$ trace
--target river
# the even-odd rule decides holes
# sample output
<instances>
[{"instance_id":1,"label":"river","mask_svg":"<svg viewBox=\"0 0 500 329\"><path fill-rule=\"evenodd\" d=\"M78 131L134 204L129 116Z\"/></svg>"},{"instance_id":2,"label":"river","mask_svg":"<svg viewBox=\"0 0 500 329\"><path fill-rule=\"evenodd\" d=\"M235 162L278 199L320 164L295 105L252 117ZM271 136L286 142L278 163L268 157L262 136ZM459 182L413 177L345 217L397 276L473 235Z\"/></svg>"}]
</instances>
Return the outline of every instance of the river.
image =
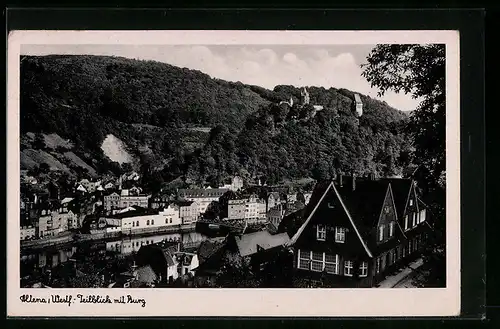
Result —
<instances>
[{"instance_id":1,"label":"river","mask_svg":"<svg viewBox=\"0 0 500 329\"><path fill-rule=\"evenodd\" d=\"M195 251L199 244L208 237L196 231L181 233L167 233L154 235L117 238L117 240L76 242L59 246L54 246L36 250L21 251L20 266L21 287L30 287L41 282L52 282L58 277L60 282L67 282L51 285L55 286L68 287L67 276L71 276L75 271L66 270L77 265L81 272L86 273L98 272L111 278L121 271L127 271L134 261L134 254L144 245L157 243L165 240L170 241L180 241L183 249L191 251Z\"/></svg>"}]
</instances>

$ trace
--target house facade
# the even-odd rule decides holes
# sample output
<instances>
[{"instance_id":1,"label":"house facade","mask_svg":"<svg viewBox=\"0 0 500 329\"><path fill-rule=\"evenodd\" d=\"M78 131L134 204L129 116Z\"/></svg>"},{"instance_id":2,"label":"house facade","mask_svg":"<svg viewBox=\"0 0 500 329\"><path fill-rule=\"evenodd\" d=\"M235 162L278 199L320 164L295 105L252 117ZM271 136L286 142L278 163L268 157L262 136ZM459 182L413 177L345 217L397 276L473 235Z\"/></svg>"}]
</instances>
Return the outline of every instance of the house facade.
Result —
<instances>
[{"instance_id":1,"label":"house facade","mask_svg":"<svg viewBox=\"0 0 500 329\"><path fill-rule=\"evenodd\" d=\"M213 202L218 202L220 197L225 193L230 190L226 188L208 188L206 189L179 189L178 194L179 198L189 201L195 201L198 205L199 213L202 214L206 211L209 205Z\"/></svg>"},{"instance_id":2,"label":"house facade","mask_svg":"<svg viewBox=\"0 0 500 329\"><path fill-rule=\"evenodd\" d=\"M199 206L197 202L195 201L177 201L172 204L180 209L179 210L179 216L182 224L189 224L193 223L197 221L200 215Z\"/></svg>"},{"instance_id":3,"label":"house facade","mask_svg":"<svg viewBox=\"0 0 500 329\"><path fill-rule=\"evenodd\" d=\"M31 239L36 238L36 228L32 226L25 226L20 228L20 240L27 240Z\"/></svg>"},{"instance_id":4,"label":"house facade","mask_svg":"<svg viewBox=\"0 0 500 329\"><path fill-rule=\"evenodd\" d=\"M157 276L159 282L172 283L179 277L178 262L175 253L180 251L180 243L175 243L161 242L156 244L147 245L140 248L137 254L137 261L139 266L145 266L149 265Z\"/></svg>"},{"instance_id":5,"label":"house facade","mask_svg":"<svg viewBox=\"0 0 500 329\"><path fill-rule=\"evenodd\" d=\"M267 220L274 225L274 227L278 228L281 222L285 215L286 210L285 210L281 204L280 204L269 210L266 215L267 216Z\"/></svg>"},{"instance_id":6,"label":"house facade","mask_svg":"<svg viewBox=\"0 0 500 329\"><path fill-rule=\"evenodd\" d=\"M266 218L266 205L265 201L260 199L255 195L252 195L247 198L242 199L230 200L228 202L228 219L247 219Z\"/></svg>"},{"instance_id":7,"label":"house facade","mask_svg":"<svg viewBox=\"0 0 500 329\"><path fill-rule=\"evenodd\" d=\"M170 206L160 211L156 211L145 209L141 209L133 210L117 214L110 217L121 220L121 232L125 233L137 232L145 230L152 230L172 226L177 226L181 224L181 220L179 216L179 209L175 206Z\"/></svg>"},{"instance_id":8,"label":"house facade","mask_svg":"<svg viewBox=\"0 0 500 329\"><path fill-rule=\"evenodd\" d=\"M137 206L145 208L149 207L149 201L150 195L132 194L127 190L122 190L120 194L116 192L109 194L104 196L103 201L103 206L106 211L110 211L113 209L118 209L125 208L131 206Z\"/></svg>"},{"instance_id":9,"label":"house facade","mask_svg":"<svg viewBox=\"0 0 500 329\"><path fill-rule=\"evenodd\" d=\"M399 216L396 205L397 202L405 203L411 196L410 190L413 183L408 184L408 189L405 194L398 187L396 197L390 181L350 177L344 179L341 175L336 182L331 181L318 183L305 212L306 220L292 238L289 246L293 246L295 276L298 282L307 286L325 285L331 287L347 288L358 287L373 287L386 277L389 272L406 263L418 254L425 243L425 236L430 226L422 226L422 230L416 230L416 236L409 238L400 224L403 216ZM413 213L412 207L407 212Z\"/></svg>"}]
</instances>

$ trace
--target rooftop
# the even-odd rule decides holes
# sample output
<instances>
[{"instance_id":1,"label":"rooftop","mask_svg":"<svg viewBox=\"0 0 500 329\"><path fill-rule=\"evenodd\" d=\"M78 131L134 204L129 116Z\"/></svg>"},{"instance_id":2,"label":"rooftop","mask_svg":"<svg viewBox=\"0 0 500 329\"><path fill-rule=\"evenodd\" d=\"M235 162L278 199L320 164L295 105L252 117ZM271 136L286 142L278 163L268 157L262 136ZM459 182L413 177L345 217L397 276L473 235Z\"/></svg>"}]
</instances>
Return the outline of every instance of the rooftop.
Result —
<instances>
[{"instance_id":1,"label":"rooftop","mask_svg":"<svg viewBox=\"0 0 500 329\"><path fill-rule=\"evenodd\" d=\"M236 243L241 256L245 257L257 253L259 250L259 248L266 250L285 245L290 239L287 233L283 233L272 235L267 231L259 231L256 232L245 234L241 236L235 236Z\"/></svg>"},{"instance_id":2,"label":"rooftop","mask_svg":"<svg viewBox=\"0 0 500 329\"><path fill-rule=\"evenodd\" d=\"M221 196L225 193L229 191L229 189L225 188L210 188L208 189L179 189L178 193L180 196L189 197L212 197Z\"/></svg>"}]
</instances>

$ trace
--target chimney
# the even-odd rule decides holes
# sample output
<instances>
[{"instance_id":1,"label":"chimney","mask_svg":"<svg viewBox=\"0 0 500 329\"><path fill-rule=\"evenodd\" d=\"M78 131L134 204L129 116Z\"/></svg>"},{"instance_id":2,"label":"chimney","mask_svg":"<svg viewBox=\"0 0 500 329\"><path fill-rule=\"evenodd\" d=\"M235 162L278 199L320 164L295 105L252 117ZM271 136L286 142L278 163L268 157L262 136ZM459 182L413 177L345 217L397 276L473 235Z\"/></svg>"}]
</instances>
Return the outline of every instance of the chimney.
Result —
<instances>
[{"instance_id":1,"label":"chimney","mask_svg":"<svg viewBox=\"0 0 500 329\"><path fill-rule=\"evenodd\" d=\"M354 191L356 188L356 177L354 173L352 176L352 190Z\"/></svg>"}]
</instances>

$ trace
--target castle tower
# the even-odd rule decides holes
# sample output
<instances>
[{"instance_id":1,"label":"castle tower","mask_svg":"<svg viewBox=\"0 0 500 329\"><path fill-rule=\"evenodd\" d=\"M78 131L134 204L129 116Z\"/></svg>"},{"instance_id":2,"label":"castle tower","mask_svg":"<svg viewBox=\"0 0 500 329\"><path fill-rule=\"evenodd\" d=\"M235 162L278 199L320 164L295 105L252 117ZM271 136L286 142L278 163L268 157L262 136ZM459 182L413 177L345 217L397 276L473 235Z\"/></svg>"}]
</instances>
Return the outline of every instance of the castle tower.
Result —
<instances>
[{"instance_id":1,"label":"castle tower","mask_svg":"<svg viewBox=\"0 0 500 329\"><path fill-rule=\"evenodd\" d=\"M355 110L358 117L361 117L363 113L363 104L359 95L358 94L354 94L355 102Z\"/></svg>"},{"instance_id":2,"label":"castle tower","mask_svg":"<svg viewBox=\"0 0 500 329\"><path fill-rule=\"evenodd\" d=\"M309 94L306 88L304 86L301 91L301 97L302 105L310 104L309 103L310 99Z\"/></svg>"}]
</instances>

